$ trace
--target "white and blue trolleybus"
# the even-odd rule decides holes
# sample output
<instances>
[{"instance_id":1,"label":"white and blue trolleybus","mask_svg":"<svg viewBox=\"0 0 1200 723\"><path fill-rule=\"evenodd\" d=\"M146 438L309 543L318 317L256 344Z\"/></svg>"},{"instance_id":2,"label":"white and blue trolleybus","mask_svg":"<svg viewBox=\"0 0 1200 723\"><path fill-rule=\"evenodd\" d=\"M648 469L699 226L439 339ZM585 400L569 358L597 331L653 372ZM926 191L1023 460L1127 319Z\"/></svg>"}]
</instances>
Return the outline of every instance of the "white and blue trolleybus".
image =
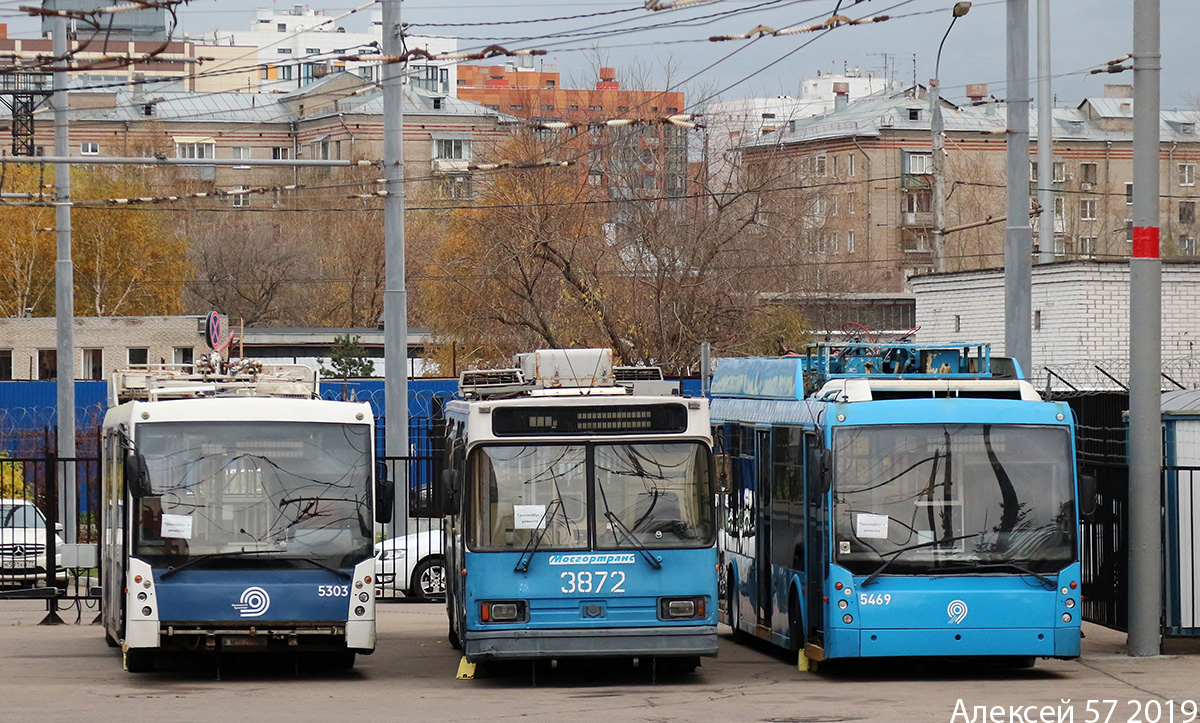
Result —
<instances>
[{"instance_id":1,"label":"white and blue trolleybus","mask_svg":"<svg viewBox=\"0 0 1200 723\"><path fill-rule=\"evenodd\" d=\"M850 344L814 346L805 357L722 359L717 366L711 386L716 459L731 475L722 499L723 616L738 635L749 634L800 653L800 666L827 659L903 656L996 657L1024 666L1039 657L1072 658L1080 654L1080 558L1073 416L1067 404L1044 402L1010 359L992 359L987 345Z\"/></svg>"},{"instance_id":2,"label":"white and blue trolleybus","mask_svg":"<svg viewBox=\"0 0 1200 723\"><path fill-rule=\"evenodd\" d=\"M610 349L541 350L518 356L516 368L463 373L460 388L463 399L447 403L446 469L440 474L447 549L447 599L451 643L464 649L467 662L592 657L637 658L651 664L670 657L674 666L690 669L717 651L717 581L710 428L707 400L674 395L657 368L613 367Z\"/></svg>"},{"instance_id":3,"label":"white and blue trolleybus","mask_svg":"<svg viewBox=\"0 0 1200 723\"><path fill-rule=\"evenodd\" d=\"M110 383L110 406L103 423L102 602L106 641L122 648L130 672L150 670L159 651L235 652L274 651L321 654L332 667L352 667L356 653L371 653L375 646L374 524L390 520L391 492L388 482L375 480L373 415L369 404L319 400L316 373L303 366L273 366L245 360L227 366L215 353L195 365L151 367L116 371Z\"/></svg>"}]
</instances>

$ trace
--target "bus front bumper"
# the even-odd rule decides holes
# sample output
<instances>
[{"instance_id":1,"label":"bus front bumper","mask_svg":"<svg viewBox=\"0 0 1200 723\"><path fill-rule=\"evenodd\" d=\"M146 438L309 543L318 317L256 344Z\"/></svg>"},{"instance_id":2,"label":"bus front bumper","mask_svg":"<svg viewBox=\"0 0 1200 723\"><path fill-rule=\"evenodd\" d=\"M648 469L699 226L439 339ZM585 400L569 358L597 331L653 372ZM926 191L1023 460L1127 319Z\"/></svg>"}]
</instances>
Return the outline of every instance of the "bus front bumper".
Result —
<instances>
[{"instance_id":1,"label":"bus front bumper","mask_svg":"<svg viewBox=\"0 0 1200 723\"><path fill-rule=\"evenodd\" d=\"M663 657L702 656L716 657L718 647L716 625L693 627L657 627L637 628L522 630L468 631L463 642L467 659L472 662L483 660L550 658L647 656Z\"/></svg>"}]
</instances>

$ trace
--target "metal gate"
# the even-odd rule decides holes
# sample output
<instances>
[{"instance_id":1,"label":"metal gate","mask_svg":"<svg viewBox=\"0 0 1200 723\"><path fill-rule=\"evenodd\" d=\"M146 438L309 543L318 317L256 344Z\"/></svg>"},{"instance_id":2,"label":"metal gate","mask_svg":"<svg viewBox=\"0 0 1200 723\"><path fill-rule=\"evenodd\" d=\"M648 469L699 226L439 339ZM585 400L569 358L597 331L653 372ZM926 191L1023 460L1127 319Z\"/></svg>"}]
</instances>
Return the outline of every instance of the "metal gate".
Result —
<instances>
[{"instance_id":1,"label":"metal gate","mask_svg":"<svg viewBox=\"0 0 1200 723\"><path fill-rule=\"evenodd\" d=\"M78 622L87 608L98 610L99 573L98 566L100 491L100 461L94 457L60 458L51 450L39 456L0 456L0 599L47 599L47 622L60 622L58 611L74 609ZM64 479L75 481L78 515L63 516L59 496L60 483Z\"/></svg>"}]
</instances>

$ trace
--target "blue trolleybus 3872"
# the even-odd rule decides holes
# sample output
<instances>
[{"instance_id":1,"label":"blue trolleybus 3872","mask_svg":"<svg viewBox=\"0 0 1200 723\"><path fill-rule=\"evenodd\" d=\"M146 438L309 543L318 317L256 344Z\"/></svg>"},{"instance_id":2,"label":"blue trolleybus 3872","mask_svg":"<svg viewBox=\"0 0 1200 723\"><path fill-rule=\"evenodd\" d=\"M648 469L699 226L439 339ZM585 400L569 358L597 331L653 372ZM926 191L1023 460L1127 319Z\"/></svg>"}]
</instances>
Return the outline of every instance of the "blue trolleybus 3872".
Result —
<instances>
[{"instance_id":1,"label":"blue trolleybus 3872","mask_svg":"<svg viewBox=\"0 0 1200 723\"><path fill-rule=\"evenodd\" d=\"M715 515L708 406L706 399L669 396L672 385L662 381L657 368L612 367L610 350L545 350L518 356L518 368L464 373L460 389L465 398L447 404L447 468L440 476L446 513L447 595L451 643L464 649L467 662L513 659L559 659L595 656L675 659L674 664L690 668L717 652Z\"/></svg>"},{"instance_id":2,"label":"blue trolleybus 3872","mask_svg":"<svg viewBox=\"0 0 1200 723\"><path fill-rule=\"evenodd\" d=\"M802 670L816 660L881 656L992 656L1030 665L1036 657L1074 658L1080 654L1080 576L1073 418L1067 404L1044 402L1009 359L992 359L987 345L844 344L815 346L806 357L722 359L712 381L712 416L718 466L729 470L729 486L723 490L723 608L737 635L748 633L799 652Z\"/></svg>"},{"instance_id":3,"label":"blue trolleybus 3872","mask_svg":"<svg viewBox=\"0 0 1200 723\"><path fill-rule=\"evenodd\" d=\"M249 361L227 368L215 354L195 366L137 368L113 374L111 406L104 419L104 485L102 565L104 626L108 644L122 647L129 672L150 670L160 650L227 652L272 651L318 653L333 667L351 667L357 652L371 653L375 646L375 565L373 550L375 523L390 519L390 486L374 481L373 417L369 404L316 400L316 373L305 367L270 367Z\"/></svg>"}]
</instances>

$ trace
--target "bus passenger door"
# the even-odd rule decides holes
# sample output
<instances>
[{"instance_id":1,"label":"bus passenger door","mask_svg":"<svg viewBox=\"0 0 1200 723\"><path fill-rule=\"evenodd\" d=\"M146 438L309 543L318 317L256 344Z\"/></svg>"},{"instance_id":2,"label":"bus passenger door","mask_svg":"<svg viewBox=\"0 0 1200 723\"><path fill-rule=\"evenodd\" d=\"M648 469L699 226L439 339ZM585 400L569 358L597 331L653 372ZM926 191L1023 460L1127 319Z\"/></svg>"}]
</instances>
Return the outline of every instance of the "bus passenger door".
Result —
<instances>
[{"instance_id":1,"label":"bus passenger door","mask_svg":"<svg viewBox=\"0 0 1200 723\"><path fill-rule=\"evenodd\" d=\"M824 614L824 601L827 565L826 554L826 513L824 480L822 472L822 443L814 433L804 433L805 462L805 501L804 530L806 542L804 579L807 593L806 640L823 646Z\"/></svg>"},{"instance_id":2,"label":"bus passenger door","mask_svg":"<svg viewBox=\"0 0 1200 723\"><path fill-rule=\"evenodd\" d=\"M755 511L757 518L757 534L755 538L755 564L757 581L756 588L758 625L770 629L773 604L773 594L771 555L771 505L772 501L771 482L771 450L769 430L755 429L755 459L756 463L755 496Z\"/></svg>"}]
</instances>

